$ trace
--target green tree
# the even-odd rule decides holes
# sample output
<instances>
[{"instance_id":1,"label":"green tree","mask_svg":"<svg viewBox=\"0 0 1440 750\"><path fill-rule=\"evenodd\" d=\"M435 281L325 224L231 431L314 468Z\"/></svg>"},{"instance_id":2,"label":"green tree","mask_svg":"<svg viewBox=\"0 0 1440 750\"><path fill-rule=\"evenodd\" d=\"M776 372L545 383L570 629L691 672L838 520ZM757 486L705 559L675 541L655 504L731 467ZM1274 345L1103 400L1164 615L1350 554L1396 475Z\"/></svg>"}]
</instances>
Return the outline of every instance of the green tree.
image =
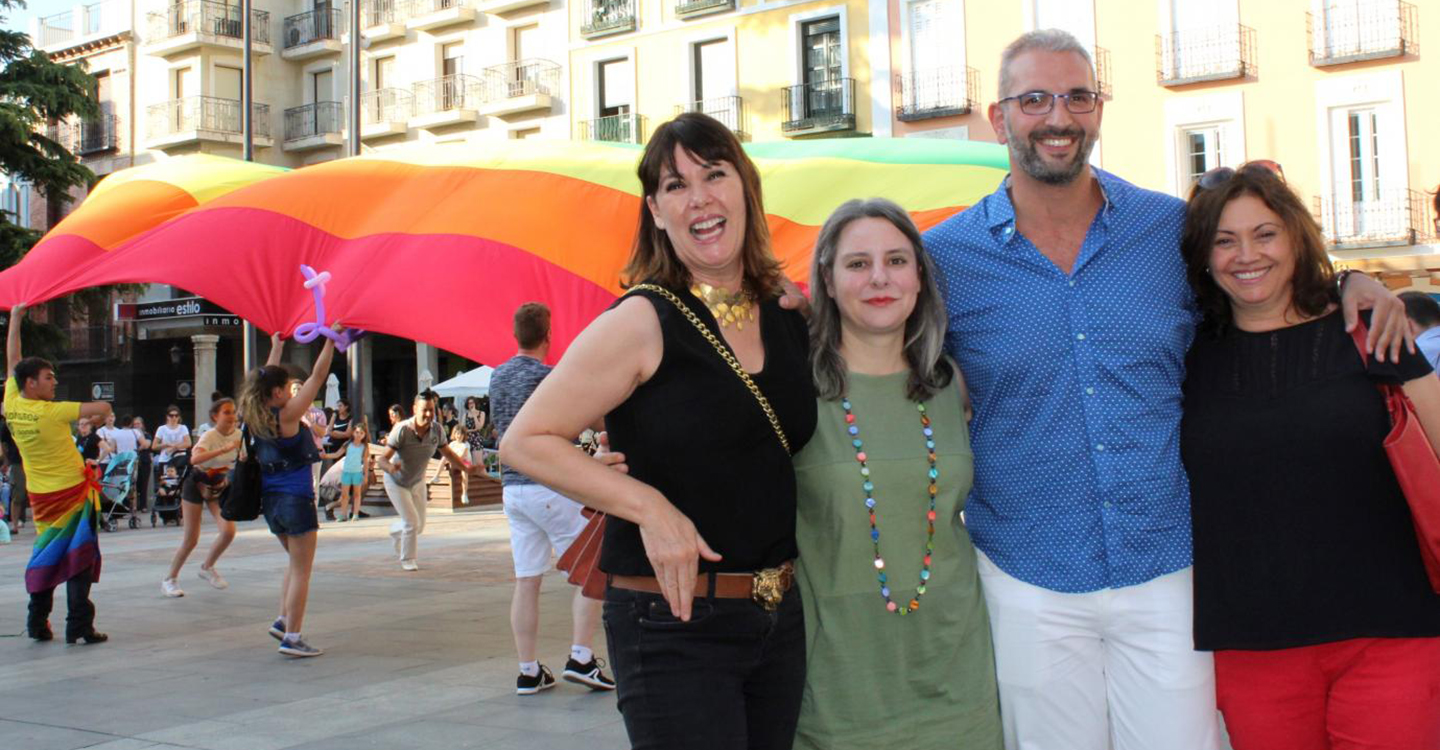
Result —
<instances>
[{"instance_id":1,"label":"green tree","mask_svg":"<svg viewBox=\"0 0 1440 750\"><path fill-rule=\"evenodd\" d=\"M96 176L57 140L49 126L67 118L99 115L95 80L82 65L61 64L51 60L47 54L34 48L26 33L0 29L0 171L14 181L30 184L51 203L68 204L72 188L92 186ZM0 211L0 270L16 264L39 240L42 233L16 225L14 217ZM54 357L63 352L64 338L54 326L25 324L25 351ZM12 10L24 7L24 0L0 0L0 20ZM109 289L88 291L77 296L108 298ZM73 306L82 310L94 307L90 300L77 300Z\"/></svg>"}]
</instances>

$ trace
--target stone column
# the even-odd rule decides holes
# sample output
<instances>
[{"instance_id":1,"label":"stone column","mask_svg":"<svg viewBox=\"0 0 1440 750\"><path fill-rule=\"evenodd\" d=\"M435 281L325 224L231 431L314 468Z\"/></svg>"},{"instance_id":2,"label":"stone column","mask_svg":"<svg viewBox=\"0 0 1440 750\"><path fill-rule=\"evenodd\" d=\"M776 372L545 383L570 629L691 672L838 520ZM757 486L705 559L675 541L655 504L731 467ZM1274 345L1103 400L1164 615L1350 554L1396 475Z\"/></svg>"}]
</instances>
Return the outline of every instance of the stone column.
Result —
<instances>
[{"instance_id":1,"label":"stone column","mask_svg":"<svg viewBox=\"0 0 1440 750\"><path fill-rule=\"evenodd\" d=\"M416 354L417 392L433 386L437 381L435 375L439 370L439 350L432 346L416 341Z\"/></svg>"},{"instance_id":2,"label":"stone column","mask_svg":"<svg viewBox=\"0 0 1440 750\"><path fill-rule=\"evenodd\" d=\"M211 405L211 394L216 390L216 360L219 335L201 334L191 336L193 344L195 365L194 384L195 424L202 424L209 421L209 412Z\"/></svg>"}]
</instances>

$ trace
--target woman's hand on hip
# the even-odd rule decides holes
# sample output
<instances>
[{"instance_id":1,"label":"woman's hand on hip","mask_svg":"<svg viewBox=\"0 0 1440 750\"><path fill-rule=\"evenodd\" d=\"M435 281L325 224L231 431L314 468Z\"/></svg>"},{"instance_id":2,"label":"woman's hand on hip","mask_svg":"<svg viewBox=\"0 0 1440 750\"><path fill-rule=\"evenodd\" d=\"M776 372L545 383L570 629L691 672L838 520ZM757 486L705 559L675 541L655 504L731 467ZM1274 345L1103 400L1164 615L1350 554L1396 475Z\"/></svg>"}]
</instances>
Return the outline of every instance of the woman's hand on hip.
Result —
<instances>
[{"instance_id":1,"label":"woman's hand on hip","mask_svg":"<svg viewBox=\"0 0 1440 750\"><path fill-rule=\"evenodd\" d=\"M700 557L712 562L719 562L723 557L711 549L699 534L691 520L666 501L649 519L639 524L642 542L662 592L673 613L682 621L689 621Z\"/></svg>"}]
</instances>

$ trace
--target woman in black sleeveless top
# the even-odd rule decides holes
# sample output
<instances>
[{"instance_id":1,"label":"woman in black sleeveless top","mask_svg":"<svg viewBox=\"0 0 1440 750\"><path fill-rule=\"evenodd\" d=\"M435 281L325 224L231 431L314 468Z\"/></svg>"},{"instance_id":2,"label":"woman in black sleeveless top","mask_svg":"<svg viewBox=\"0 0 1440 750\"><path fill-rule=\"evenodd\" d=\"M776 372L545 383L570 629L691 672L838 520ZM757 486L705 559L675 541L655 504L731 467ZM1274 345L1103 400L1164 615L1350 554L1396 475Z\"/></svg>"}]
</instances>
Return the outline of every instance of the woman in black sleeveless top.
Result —
<instances>
[{"instance_id":1,"label":"woman in black sleeveless top","mask_svg":"<svg viewBox=\"0 0 1440 750\"><path fill-rule=\"evenodd\" d=\"M728 128L706 115L684 114L656 129L638 168L644 197L635 249L623 276L632 290L584 331L510 425L500 446L504 462L582 503L609 513L599 567L609 576L604 618L622 713L634 748L791 748L804 678L804 633L798 592L791 587L790 563L795 556L795 480L790 456L804 446L816 426L815 397L809 374L806 324L799 314L778 307L782 275L770 249L757 171ZM603 419L613 448L628 459L629 476L606 468L573 448L573 436Z\"/></svg>"}]
</instances>

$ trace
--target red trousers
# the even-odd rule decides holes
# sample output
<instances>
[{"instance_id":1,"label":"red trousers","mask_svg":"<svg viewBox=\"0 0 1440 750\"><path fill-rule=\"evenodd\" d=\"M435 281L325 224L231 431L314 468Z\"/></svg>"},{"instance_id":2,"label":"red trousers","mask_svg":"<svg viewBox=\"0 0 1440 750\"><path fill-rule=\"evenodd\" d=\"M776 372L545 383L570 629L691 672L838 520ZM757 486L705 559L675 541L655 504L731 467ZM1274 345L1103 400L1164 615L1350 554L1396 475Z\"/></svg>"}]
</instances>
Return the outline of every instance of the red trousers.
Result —
<instances>
[{"instance_id":1,"label":"red trousers","mask_svg":"<svg viewBox=\"0 0 1440 750\"><path fill-rule=\"evenodd\" d=\"M1224 717L1234 750L1437 750L1440 746L1440 638L1368 638L1271 651L1216 651L1217 703Z\"/></svg>"}]
</instances>

